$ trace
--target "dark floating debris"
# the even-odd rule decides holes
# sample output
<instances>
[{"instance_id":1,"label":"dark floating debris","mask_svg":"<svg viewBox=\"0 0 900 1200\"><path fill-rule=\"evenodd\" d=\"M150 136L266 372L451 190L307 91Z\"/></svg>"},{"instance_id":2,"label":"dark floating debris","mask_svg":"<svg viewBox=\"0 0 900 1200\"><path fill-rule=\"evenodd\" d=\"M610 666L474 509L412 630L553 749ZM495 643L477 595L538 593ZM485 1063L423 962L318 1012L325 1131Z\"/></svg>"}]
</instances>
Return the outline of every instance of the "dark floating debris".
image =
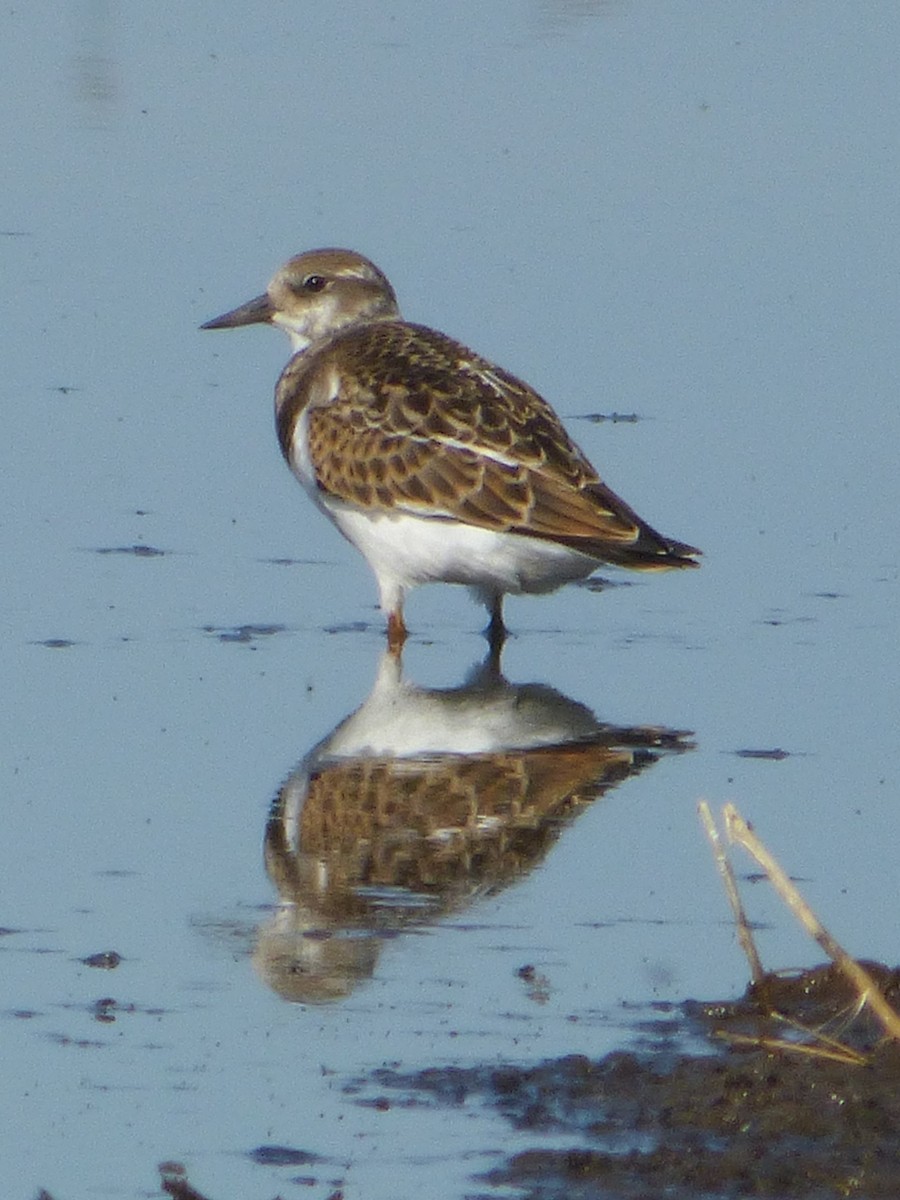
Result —
<instances>
[{"instance_id":1,"label":"dark floating debris","mask_svg":"<svg viewBox=\"0 0 900 1200\"><path fill-rule=\"evenodd\" d=\"M643 418L638 413L621 413L614 411L610 413L595 413L583 414L575 418L589 421L593 423L602 423L606 422L617 423L636 423Z\"/></svg>"},{"instance_id":2,"label":"dark floating debris","mask_svg":"<svg viewBox=\"0 0 900 1200\"><path fill-rule=\"evenodd\" d=\"M527 985L527 997L536 1003L543 1004L549 1000L551 991L549 978L545 974L538 972L534 964L525 964L516 971L517 977Z\"/></svg>"},{"instance_id":3,"label":"dark floating debris","mask_svg":"<svg viewBox=\"0 0 900 1200\"><path fill-rule=\"evenodd\" d=\"M373 628L372 624L362 621L353 621L345 623L324 627L323 632L329 635L336 635L348 633L364 633L369 631Z\"/></svg>"},{"instance_id":4,"label":"dark floating debris","mask_svg":"<svg viewBox=\"0 0 900 1200\"><path fill-rule=\"evenodd\" d=\"M94 1017L98 1022L111 1024L115 1022L117 1014L120 1009L116 999L109 997L104 997L96 1001L92 1007Z\"/></svg>"},{"instance_id":5,"label":"dark floating debris","mask_svg":"<svg viewBox=\"0 0 900 1200\"><path fill-rule=\"evenodd\" d=\"M758 759L774 761L781 761L791 756L789 752L779 748L770 749L742 748L732 752L735 756L748 759Z\"/></svg>"},{"instance_id":6,"label":"dark floating debris","mask_svg":"<svg viewBox=\"0 0 900 1200\"><path fill-rule=\"evenodd\" d=\"M96 1049L101 1050L106 1048L106 1043L95 1039L79 1038L75 1038L66 1034L54 1033L49 1035L51 1040L57 1045L65 1047L73 1047L79 1049Z\"/></svg>"},{"instance_id":7,"label":"dark floating debris","mask_svg":"<svg viewBox=\"0 0 900 1200\"><path fill-rule=\"evenodd\" d=\"M121 963L122 959L121 955L114 951L106 951L93 954L79 960L85 965L89 967L110 970L116 968Z\"/></svg>"},{"instance_id":8,"label":"dark floating debris","mask_svg":"<svg viewBox=\"0 0 900 1200\"><path fill-rule=\"evenodd\" d=\"M294 1166L309 1165L324 1161L321 1156L309 1151L278 1145L263 1145L257 1147L248 1153L248 1157L256 1164L267 1166Z\"/></svg>"},{"instance_id":9,"label":"dark floating debris","mask_svg":"<svg viewBox=\"0 0 900 1200\"><path fill-rule=\"evenodd\" d=\"M31 644L53 649L64 649L72 647L78 644L75 640L60 638L50 638L31 643Z\"/></svg>"},{"instance_id":10,"label":"dark floating debris","mask_svg":"<svg viewBox=\"0 0 900 1200\"><path fill-rule=\"evenodd\" d=\"M327 1161L321 1156L305 1150L273 1145L269 1146L260 1146L248 1153L248 1157L254 1162L264 1166L289 1167L306 1166ZM178 1161L164 1161L158 1165L162 1190L176 1200L211 1200L206 1194L200 1192L190 1184L185 1166ZM291 1182L309 1187L318 1183L314 1177L296 1177ZM328 1200L343 1200L343 1189L339 1188L329 1193ZM35 1200L54 1200L43 1189Z\"/></svg>"},{"instance_id":11,"label":"dark floating debris","mask_svg":"<svg viewBox=\"0 0 900 1200\"><path fill-rule=\"evenodd\" d=\"M273 636L287 631L287 627L280 624L265 625L261 624L246 624L239 626L228 628L207 625L202 627L203 632L217 636L218 640L224 643L234 643L247 644L264 637Z\"/></svg>"},{"instance_id":12,"label":"dark floating debris","mask_svg":"<svg viewBox=\"0 0 900 1200\"><path fill-rule=\"evenodd\" d=\"M117 554L148 558L168 555L172 552L147 544L134 544L130 546L102 547L95 547L93 552L103 555Z\"/></svg>"},{"instance_id":13,"label":"dark floating debris","mask_svg":"<svg viewBox=\"0 0 900 1200\"><path fill-rule=\"evenodd\" d=\"M289 567L313 565L318 566L325 565L324 560L314 559L301 559L286 557L271 557L258 559L257 561L263 564Z\"/></svg>"},{"instance_id":14,"label":"dark floating debris","mask_svg":"<svg viewBox=\"0 0 900 1200\"><path fill-rule=\"evenodd\" d=\"M785 616L773 615L770 617L762 619L761 624L772 627L780 627L790 625L813 623L818 618L811 616Z\"/></svg>"}]
</instances>

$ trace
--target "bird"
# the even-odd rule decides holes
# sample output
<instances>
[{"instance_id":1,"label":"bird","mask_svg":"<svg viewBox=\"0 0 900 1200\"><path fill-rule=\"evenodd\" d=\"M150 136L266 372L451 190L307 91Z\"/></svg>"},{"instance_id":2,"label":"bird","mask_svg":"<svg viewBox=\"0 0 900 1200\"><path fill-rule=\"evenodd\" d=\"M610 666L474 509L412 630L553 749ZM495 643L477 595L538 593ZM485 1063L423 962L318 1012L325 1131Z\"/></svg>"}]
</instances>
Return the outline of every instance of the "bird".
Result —
<instances>
[{"instance_id":1,"label":"bird","mask_svg":"<svg viewBox=\"0 0 900 1200\"><path fill-rule=\"evenodd\" d=\"M400 651L408 634L402 607L410 589L430 581L465 585L488 610L490 643L501 645L506 633L501 605L506 594L546 593L591 574L601 563L645 571L696 567L699 549L658 533L601 480L588 458L570 437L553 408L529 385L446 334L402 318L395 291L384 273L365 256L347 249L325 248L298 253L277 270L263 294L201 325L202 330L220 330L267 323L287 333L293 352L275 388L275 421L282 456L316 505L364 556L375 576L391 651Z\"/></svg>"}]
</instances>

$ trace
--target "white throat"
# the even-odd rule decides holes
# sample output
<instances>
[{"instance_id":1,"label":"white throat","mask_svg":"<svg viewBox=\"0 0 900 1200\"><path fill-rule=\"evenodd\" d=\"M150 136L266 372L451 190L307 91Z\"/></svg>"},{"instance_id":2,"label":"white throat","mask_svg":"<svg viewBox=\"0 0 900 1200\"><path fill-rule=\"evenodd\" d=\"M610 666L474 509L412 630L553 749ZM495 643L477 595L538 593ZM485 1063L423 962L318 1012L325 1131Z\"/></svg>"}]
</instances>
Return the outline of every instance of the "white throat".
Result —
<instances>
[{"instance_id":1,"label":"white throat","mask_svg":"<svg viewBox=\"0 0 900 1200\"><path fill-rule=\"evenodd\" d=\"M306 329L296 327L283 313L275 313L271 319L272 324L283 331L289 338L293 354L306 350L313 340Z\"/></svg>"}]
</instances>

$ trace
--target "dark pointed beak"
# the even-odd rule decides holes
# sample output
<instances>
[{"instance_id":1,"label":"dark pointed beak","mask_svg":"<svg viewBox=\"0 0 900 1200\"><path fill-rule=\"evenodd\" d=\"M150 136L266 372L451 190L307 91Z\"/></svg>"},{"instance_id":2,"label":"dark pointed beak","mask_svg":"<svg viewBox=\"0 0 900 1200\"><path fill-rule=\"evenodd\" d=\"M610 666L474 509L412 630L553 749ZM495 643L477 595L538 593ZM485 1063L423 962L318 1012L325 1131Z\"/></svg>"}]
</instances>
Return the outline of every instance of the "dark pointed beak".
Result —
<instances>
[{"instance_id":1,"label":"dark pointed beak","mask_svg":"<svg viewBox=\"0 0 900 1200\"><path fill-rule=\"evenodd\" d=\"M253 324L270 322L275 311L267 294L263 294L222 315L208 321L200 326L200 330L211 330L231 328Z\"/></svg>"}]
</instances>

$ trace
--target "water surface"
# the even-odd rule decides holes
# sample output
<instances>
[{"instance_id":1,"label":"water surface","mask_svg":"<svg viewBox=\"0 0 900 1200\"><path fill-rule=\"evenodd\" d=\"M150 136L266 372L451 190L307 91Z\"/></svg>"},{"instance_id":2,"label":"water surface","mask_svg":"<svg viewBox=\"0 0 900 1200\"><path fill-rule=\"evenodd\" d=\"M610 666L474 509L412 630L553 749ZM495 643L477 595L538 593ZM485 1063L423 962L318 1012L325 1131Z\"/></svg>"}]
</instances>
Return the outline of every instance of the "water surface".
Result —
<instances>
[{"instance_id":1,"label":"water surface","mask_svg":"<svg viewBox=\"0 0 900 1200\"><path fill-rule=\"evenodd\" d=\"M159 1161L181 1161L209 1197L286 1195L455 1198L518 1137L493 1118L359 1105L344 1087L369 1070L600 1054L635 1041L654 1004L738 994L747 976L694 812L698 797L737 801L850 951L894 963L897 860L898 407L895 64L900 18L894 5L555 3L120 6L83 1L59 8L40 3L1 16L4 175L0 246L4 281L3 672L0 936L5 1087L0 1098L0 1191L10 1196L154 1195ZM407 317L444 329L532 382L556 406L609 483L654 524L705 549L702 571L510 602L501 696L527 698L561 735L582 746L602 729L690 731L690 751L618 743L619 755L652 755L605 787L602 769L541 774L559 793L514 860L468 878L448 852L396 885L394 840L350 913L316 910L306 926L272 849L272 804L370 698L381 676L382 632L368 569L312 509L278 458L270 393L288 346L270 331L201 336L199 323L256 293L289 253L328 243L358 248L389 273ZM483 616L460 590L433 587L412 597L403 685L471 712ZM768 966L805 964L818 957L762 888L750 889ZM294 986L298 948L317 969L332 954L347 967L330 1001ZM527 780L547 754L519 735L508 768ZM122 956L111 971L81 961L108 950ZM480 828L498 829L497 810L479 811ZM273 1145L319 1157L280 1160Z\"/></svg>"}]
</instances>

